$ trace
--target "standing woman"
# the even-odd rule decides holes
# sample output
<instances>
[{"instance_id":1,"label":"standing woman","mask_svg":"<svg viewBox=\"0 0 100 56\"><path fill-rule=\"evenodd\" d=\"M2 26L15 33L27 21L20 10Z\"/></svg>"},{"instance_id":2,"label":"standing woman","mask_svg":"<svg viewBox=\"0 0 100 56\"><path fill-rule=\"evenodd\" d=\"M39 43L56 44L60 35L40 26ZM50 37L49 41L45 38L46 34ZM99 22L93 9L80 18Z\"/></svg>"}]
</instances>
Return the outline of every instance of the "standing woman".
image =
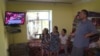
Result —
<instances>
[{"instance_id":1,"label":"standing woman","mask_svg":"<svg viewBox=\"0 0 100 56\"><path fill-rule=\"evenodd\" d=\"M59 49L60 39L59 41L59 36L58 27L56 26L54 26L53 31L51 34L50 47L50 56L52 56L53 53L55 55L53 56L58 56Z\"/></svg>"},{"instance_id":2,"label":"standing woman","mask_svg":"<svg viewBox=\"0 0 100 56\"><path fill-rule=\"evenodd\" d=\"M42 39L41 37L42 41L42 56L47 55L45 56L49 56L49 48L50 36L48 32L48 30L49 29L45 28L42 33Z\"/></svg>"}]
</instances>

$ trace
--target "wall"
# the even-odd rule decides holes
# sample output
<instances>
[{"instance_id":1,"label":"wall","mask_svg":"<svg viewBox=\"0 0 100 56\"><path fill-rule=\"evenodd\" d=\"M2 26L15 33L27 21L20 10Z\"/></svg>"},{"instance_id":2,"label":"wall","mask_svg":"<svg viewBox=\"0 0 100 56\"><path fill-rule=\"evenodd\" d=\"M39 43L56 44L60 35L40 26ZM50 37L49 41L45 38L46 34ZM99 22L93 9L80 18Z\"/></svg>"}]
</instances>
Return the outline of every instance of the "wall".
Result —
<instances>
[{"instance_id":1,"label":"wall","mask_svg":"<svg viewBox=\"0 0 100 56\"><path fill-rule=\"evenodd\" d=\"M53 14L52 12L53 26L56 25L59 27L59 31L61 31L62 28L66 28L68 32L68 35L71 31L73 18L72 10L72 6L70 4L66 4L54 3L33 3L29 2L31 3L26 2L28 3L24 2L22 3L17 2L11 3L13 2L9 2L8 4L7 2L7 10L10 11L25 11L26 12L28 10L52 10ZM15 43L27 42L26 26L26 24L22 25L21 28L22 32L17 34L10 34L9 39L9 40L10 45L13 41L12 41L14 37L14 44Z\"/></svg>"},{"instance_id":2,"label":"wall","mask_svg":"<svg viewBox=\"0 0 100 56\"><path fill-rule=\"evenodd\" d=\"M8 47L7 38L7 33L6 33L3 21L4 17L5 7L5 1L4 0L0 0L0 56L8 56L7 51Z\"/></svg>"},{"instance_id":3,"label":"wall","mask_svg":"<svg viewBox=\"0 0 100 56\"><path fill-rule=\"evenodd\" d=\"M100 0L93 0L90 2L78 2L73 4L74 16L76 12L77 14L77 11L80 11L82 9L86 9L90 11L99 12L100 12L100 5L99 7L100 3Z\"/></svg>"}]
</instances>

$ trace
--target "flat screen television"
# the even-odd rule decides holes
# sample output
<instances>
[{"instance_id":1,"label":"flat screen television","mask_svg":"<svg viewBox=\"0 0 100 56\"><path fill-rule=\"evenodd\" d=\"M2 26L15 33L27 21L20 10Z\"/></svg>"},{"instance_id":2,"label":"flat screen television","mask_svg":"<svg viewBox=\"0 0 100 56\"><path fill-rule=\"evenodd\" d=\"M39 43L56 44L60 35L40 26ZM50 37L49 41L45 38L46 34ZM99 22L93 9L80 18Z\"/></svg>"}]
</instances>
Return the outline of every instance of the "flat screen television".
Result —
<instances>
[{"instance_id":1,"label":"flat screen television","mask_svg":"<svg viewBox=\"0 0 100 56\"><path fill-rule=\"evenodd\" d=\"M4 21L5 25L20 25L24 24L25 20L25 12L16 12L6 11L5 14L5 20Z\"/></svg>"}]
</instances>

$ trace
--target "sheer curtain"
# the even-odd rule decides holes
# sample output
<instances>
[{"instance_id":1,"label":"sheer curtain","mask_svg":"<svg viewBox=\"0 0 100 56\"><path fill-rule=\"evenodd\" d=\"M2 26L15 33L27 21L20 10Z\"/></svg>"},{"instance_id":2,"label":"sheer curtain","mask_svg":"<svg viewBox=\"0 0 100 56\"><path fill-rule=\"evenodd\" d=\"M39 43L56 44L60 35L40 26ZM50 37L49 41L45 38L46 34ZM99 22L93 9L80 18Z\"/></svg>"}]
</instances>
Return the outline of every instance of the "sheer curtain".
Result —
<instances>
[{"instance_id":1,"label":"sheer curtain","mask_svg":"<svg viewBox=\"0 0 100 56\"><path fill-rule=\"evenodd\" d=\"M50 31L52 28L52 16L51 18L52 14L52 11L50 10L36 10L38 11L34 10L36 11L28 11L27 14L27 18L26 16L27 20L27 31L28 39L39 39L40 35L41 35L42 31L44 28L48 28Z\"/></svg>"}]
</instances>

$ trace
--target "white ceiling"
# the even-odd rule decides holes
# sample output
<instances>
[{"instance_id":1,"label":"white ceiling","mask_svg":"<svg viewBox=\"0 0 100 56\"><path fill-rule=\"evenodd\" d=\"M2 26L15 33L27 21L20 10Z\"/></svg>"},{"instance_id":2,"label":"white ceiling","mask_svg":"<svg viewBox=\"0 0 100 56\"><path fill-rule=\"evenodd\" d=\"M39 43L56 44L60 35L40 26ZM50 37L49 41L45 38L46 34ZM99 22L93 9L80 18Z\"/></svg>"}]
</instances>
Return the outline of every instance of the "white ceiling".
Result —
<instances>
[{"instance_id":1,"label":"white ceiling","mask_svg":"<svg viewBox=\"0 0 100 56\"><path fill-rule=\"evenodd\" d=\"M92 1L90 0L9 0L7 1L19 2L50 2L63 3L67 3L71 4L76 2L83 1L83 2L86 1Z\"/></svg>"}]
</instances>

